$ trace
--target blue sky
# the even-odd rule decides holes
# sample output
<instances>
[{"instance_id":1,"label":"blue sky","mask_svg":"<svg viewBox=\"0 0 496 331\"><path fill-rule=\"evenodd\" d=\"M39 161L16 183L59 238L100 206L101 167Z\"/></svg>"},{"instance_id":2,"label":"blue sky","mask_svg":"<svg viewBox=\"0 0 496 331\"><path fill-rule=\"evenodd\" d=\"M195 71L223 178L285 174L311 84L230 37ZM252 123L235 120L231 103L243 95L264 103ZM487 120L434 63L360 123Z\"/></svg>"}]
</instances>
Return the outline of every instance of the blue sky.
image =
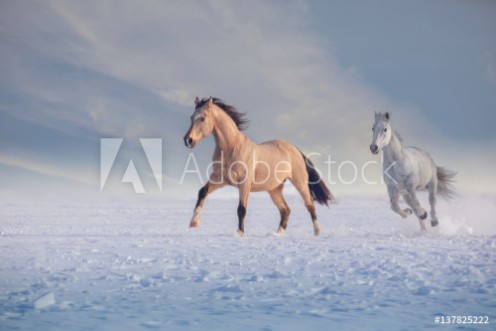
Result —
<instances>
[{"instance_id":1,"label":"blue sky","mask_svg":"<svg viewBox=\"0 0 496 331\"><path fill-rule=\"evenodd\" d=\"M182 144L182 137L187 130L195 96L217 96L247 112L251 120L247 135L258 142L276 138L286 138L308 152L318 153L312 157L327 176L323 160L330 154L337 163L330 173L335 180L338 165L350 161L360 166L371 160L380 161L368 151L374 111L389 110L406 143L427 149L438 162L459 172L461 190L495 192L496 95L496 3L490 1L186 1L24 2L13 1L0 3L0 194L5 197L39 194L53 195L73 193L102 194L129 190L129 185L119 183L130 157L135 159L146 188L155 191L150 169L144 161L138 138L162 138L164 142L164 195L195 194L200 185L195 176L188 176L186 183L179 183L190 152ZM110 188L100 193L100 138L124 137L125 143L109 179ZM335 194L384 193L384 185L368 185L358 180L352 185L338 183L332 186ZM208 139L193 150L202 171L210 159L213 147L212 139ZM353 168L342 166L342 175L347 179L353 176ZM379 173L372 167L367 170L373 178Z\"/></svg>"},{"instance_id":2,"label":"blue sky","mask_svg":"<svg viewBox=\"0 0 496 331\"><path fill-rule=\"evenodd\" d=\"M312 12L320 16L315 24L317 29L325 33L335 52L341 65L356 68L365 80L376 88L400 101L415 105L444 133L454 138L483 139L495 136L494 126L496 115L494 111L496 78L495 73L496 45L494 41L496 6L490 1L417 1L357 2L361 5L335 6L336 2L317 1L312 4ZM340 13L327 20L325 16L336 11ZM444 125L447 117L451 117L450 125Z\"/></svg>"}]
</instances>

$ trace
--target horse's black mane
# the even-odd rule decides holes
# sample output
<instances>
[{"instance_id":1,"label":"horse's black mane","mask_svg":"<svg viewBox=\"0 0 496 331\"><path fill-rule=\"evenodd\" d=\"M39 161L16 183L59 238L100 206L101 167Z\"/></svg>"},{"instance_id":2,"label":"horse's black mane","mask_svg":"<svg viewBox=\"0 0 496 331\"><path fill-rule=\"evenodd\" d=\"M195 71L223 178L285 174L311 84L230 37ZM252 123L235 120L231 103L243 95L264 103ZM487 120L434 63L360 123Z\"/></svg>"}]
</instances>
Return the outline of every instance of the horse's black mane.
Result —
<instances>
[{"instance_id":1,"label":"horse's black mane","mask_svg":"<svg viewBox=\"0 0 496 331\"><path fill-rule=\"evenodd\" d=\"M238 129L242 132L247 126L249 121L246 117L246 113L242 113L238 111L235 107L226 104L222 99L217 98L213 98L213 103L223 110L235 123ZM204 106L208 102L209 98L204 98L197 104L195 109L198 109Z\"/></svg>"}]
</instances>

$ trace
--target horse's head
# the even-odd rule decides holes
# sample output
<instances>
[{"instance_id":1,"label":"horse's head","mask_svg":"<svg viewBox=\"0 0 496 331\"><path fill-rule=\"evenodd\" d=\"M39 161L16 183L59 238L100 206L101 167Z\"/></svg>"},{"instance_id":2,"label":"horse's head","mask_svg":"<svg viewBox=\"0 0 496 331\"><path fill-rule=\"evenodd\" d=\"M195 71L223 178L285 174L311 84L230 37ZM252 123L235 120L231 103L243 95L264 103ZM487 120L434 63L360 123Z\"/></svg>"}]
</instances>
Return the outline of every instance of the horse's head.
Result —
<instances>
[{"instance_id":1,"label":"horse's head","mask_svg":"<svg viewBox=\"0 0 496 331\"><path fill-rule=\"evenodd\" d=\"M196 96L195 103L195 111L191 117L191 125L188 131L184 137L185 145L189 148L193 148L196 144L198 142L204 138L212 134L214 128L212 112L213 98L211 97L207 100L203 99L202 101Z\"/></svg>"},{"instance_id":2,"label":"horse's head","mask_svg":"<svg viewBox=\"0 0 496 331\"><path fill-rule=\"evenodd\" d=\"M375 113L375 119L374 124L372 128L373 134L373 138L371 146L370 144L370 149L373 154L378 154L381 149L389 144L391 140L392 136L392 126L390 120L390 115L387 111L386 113Z\"/></svg>"}]
</instances>

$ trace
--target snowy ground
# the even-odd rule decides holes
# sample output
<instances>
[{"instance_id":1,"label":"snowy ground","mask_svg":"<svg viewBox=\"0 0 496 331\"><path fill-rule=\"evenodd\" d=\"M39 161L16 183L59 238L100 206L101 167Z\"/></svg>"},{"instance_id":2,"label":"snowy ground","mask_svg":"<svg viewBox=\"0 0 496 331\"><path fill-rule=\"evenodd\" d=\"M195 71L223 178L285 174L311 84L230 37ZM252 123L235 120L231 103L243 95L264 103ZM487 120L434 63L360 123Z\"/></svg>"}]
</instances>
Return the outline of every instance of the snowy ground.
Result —
<instances>
[{"instance_id":1,"label":"snowy ground","mask_svg":"<svg viewBox=\"0 0 496 331\"><path fill-rule=\"evenodd\" d=\"M247 236L241 238L235 237L237 199L208 199L200 229L189 229L188 225L194 200L139 203L0 203L0 330L128 330L151 329L176 330L360 330L494 330L496 322L496 202L495 197L461 198L451 204L440 203L440 228L421 235L416 219L402 220L389 210L386 198L343 198L329 209L318 207L322 233L321 237L314 237L310 220L299 197L288 197L292 211L286 237L274 236L280 216L266 195L255 195L250 201L245 228ZM490 325L435 325L435 317L441 315L489 315Z\"/></svg>"}]
</instances>

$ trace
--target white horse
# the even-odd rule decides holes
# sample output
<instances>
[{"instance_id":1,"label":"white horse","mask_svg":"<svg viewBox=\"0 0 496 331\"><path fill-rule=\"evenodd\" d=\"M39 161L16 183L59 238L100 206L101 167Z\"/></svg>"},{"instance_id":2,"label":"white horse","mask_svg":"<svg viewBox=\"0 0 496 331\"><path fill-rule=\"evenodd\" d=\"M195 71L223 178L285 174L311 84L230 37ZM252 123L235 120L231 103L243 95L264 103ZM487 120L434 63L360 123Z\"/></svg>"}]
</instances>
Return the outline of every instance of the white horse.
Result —
<instances>
[{"instance_id":1,"label":"white horse","mask_svg":"<svg viewBox=\"0 0 496 331\"><path fill-rule=\"evenodd\" d=\"M387 186L391 204L391 209L405 218L412 214L412 210L418 218L422 231L427 230L424 221L427 217L427 213L421 206L416 196L416 191L428 189L429 195L431 224L434 228L439 224L435 208L437 194L444 198L452 198L455 193L453 184L456 173L437 166L432 158L427 152L415 147L402 147L402 141L394 131L390 118L390 113L376 113L373 128L373 139L370 149L373 154L378 154L381 149L383 153L383 177ZM401 209L399 205L399 197L400 193L411 208Z\"/></svg>"}]
</instances>

